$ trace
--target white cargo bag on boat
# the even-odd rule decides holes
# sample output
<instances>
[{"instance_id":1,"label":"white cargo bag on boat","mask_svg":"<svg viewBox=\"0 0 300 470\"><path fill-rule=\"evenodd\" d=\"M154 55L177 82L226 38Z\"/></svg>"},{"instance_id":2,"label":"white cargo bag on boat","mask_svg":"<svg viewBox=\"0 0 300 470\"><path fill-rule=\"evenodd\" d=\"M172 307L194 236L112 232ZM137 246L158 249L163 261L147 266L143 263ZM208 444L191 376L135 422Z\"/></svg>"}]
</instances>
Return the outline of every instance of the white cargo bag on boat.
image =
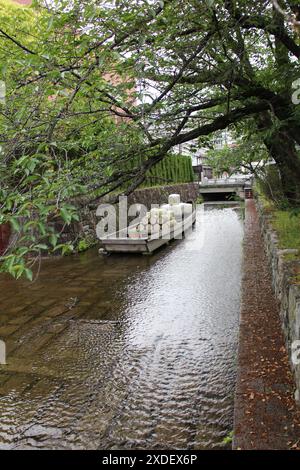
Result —
<instances>
[{"instance_id":1,"label":"white cargo bag on boat","mask_svg":"<svg viewBox=\"0 0 300 470\"><path fill-rule=\"evenodd\" d=\"M193 211L193 205L191 204L186 203L182 203L181 205L182 209L182 211L185 217L191 216Z\"/></svg>"},{"instance_id":2,"label":"white cargo bag on boat","mask_svg":"<svg viewBox=\"0 0 300 470\"><path fill-rule=\"evenodd\" d=\"M173 206L174 205L180 204L180 195L178 194L171 194L168 199L169 205Z\"/></svg>"},{"instance_id":3,"label":"white cargo bag on boat","mask_svg":"<svg viewBox=\"0 0 300 470\"><path fill-rule=\"evenodd\" d=\"M186 218L192 215L193 210L193 206L192 204L182 203L178 203L180 204L172 205L164 205L163 204L162 209L169 211L171 215L171 221L174 217L177 222L181 222L183 218L187 219Z\"/></svg>"}]
</instances>

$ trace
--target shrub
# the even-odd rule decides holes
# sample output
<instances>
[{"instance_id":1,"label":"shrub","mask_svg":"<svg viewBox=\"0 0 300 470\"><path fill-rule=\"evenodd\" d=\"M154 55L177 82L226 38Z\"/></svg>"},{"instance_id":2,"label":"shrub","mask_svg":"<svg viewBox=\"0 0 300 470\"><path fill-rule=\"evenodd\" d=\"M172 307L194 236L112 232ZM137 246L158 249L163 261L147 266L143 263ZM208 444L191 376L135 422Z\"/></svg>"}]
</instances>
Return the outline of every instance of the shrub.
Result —
<instances>
[{"instance_id":1,"label":"shrub","mask_svg":"<svg viewBox=\"0 0 300 470\"><path fill-rule=\"evenodd\" d=\"M152 168L147 175L145 182L142 186L154 186L171 184L178 183L186 183L194 181L194 175L191 158L187 156L179 155L169 155Z\"/></svg>"},{"instance_id":2,"label":"shrub","mask_svg":"<svg viewBox=\"0 0 300 470\"><path fill-rule=\"evenodd\" d=\"M261 176L257 179L258 189L265 199L271 201L276 207L281 208L285 208L287 204L286 200L284 196L280 175L278 169L275 165L270 165L265 167L263 171L261 172Z\"/></svg>"}]
</instances>

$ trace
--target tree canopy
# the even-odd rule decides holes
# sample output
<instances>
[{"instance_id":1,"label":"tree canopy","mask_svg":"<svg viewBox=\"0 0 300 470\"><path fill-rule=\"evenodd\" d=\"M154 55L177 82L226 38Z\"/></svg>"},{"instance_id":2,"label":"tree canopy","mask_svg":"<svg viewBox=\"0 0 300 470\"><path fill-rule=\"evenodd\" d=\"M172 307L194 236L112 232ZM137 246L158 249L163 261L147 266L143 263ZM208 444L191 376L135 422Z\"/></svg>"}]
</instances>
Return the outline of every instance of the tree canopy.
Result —
<instances>
[{"instance_id":1,"label":"tree canopy","mask_svg":"<svg viewBox=\"0 0 300 470\"><path fill-rule=\"evenodd\" d=\"M38 253L51 243L54 249L60 248L58 236L49 229L47 219L61 216L67 224L78 217L70 201L75 195L86 194L91 200L125 186L128 194L143 182L148 171L165 157L175 145L197 140L199 144L214 132L227 128L238 130L241 136L251 128L252 138L261 145L276 162L280 171L285 195L290 204L300 204L300 162L296 146L300 144L299 105L295 95L300 74L299 64L300 50L297 20L299 6L296 1L283 0L274 6L273 0L160 0L119 0L115 6L99 0L58 0L54 2L34 1L30 9L4 5L3 0L0 6L0 61L7 92L5 105L0 108L1 178L1 223L9 221L20 236L3 259L2 268L18 276L28 269L24 256L33 251ZM138 155L135 166L127 164Z\"/></svg>"}]
</instances>

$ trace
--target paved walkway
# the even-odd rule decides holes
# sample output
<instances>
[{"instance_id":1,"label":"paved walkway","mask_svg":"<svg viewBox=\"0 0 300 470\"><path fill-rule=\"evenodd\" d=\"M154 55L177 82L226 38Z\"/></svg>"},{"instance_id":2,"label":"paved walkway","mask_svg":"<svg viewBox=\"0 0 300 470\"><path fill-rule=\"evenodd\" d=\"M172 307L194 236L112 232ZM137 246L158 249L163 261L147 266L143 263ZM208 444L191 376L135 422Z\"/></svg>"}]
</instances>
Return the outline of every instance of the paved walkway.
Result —
<instances>
[{"instance_id":1,"label":"paved walkway","mask_svg":"<svg viewBox=\"0 0 300 470\"><path fill-rule=\"evenodd\" d=\"M246 213L244 259L244 275L242 287L242 298L240 328L239 358L235 410L234 448L243 450L260 449L300 449L300 410L296 407L294 399L294 382L291 374L280 322L278 305L272 290L271 280L263 245L256 208L253 199L246 202Z\"/></svg>"}]
</instances>

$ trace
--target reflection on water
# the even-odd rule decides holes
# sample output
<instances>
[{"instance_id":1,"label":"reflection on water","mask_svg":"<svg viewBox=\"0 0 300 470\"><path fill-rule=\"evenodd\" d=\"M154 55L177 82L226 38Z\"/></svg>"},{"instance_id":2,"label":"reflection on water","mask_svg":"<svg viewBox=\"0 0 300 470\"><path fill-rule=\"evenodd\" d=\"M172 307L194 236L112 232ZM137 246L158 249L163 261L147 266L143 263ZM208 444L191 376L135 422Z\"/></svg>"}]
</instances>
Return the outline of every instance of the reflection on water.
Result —
<instances>
[{"instance_id":1,"label":"reflection on water","mask_svg":"<svg viewBox=\"0 0 300 470\"><path fill-rule=\"evenodd\" d=\"M34 285L18 284L8 279L1 282L4 294L0 317L0 338L5 337L8 349L8 366L0 368L0 403L1 417L0 448L111 449L203 449L220 448L224 437L232 430L233 398L235 378L243 227L238 212L229 208L218 210L211 207L204 214L191 238L173 244L151 257L113 255L101 258L93 251L81 256L47 262L38 281Z\"/></svg>"}]
</instances>

